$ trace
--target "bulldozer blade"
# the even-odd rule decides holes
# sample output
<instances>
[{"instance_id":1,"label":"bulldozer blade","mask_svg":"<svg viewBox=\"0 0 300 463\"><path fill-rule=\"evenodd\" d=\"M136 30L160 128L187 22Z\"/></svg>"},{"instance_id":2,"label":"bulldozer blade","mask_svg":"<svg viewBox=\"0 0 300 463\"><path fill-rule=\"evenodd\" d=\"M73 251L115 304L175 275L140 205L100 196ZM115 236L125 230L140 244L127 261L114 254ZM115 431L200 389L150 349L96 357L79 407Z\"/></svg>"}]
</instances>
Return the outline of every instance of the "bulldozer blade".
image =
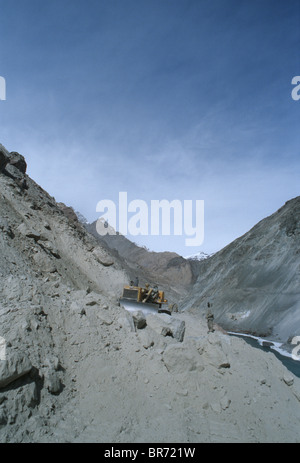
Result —
<instances>
[{"instance_id":1,"label":"bulldozer blade","mask_svg":"<svg viewBox=\"0 0 300 463\"><path fill-rule=\"evenodd\" d=\"M156 314L160 311L159 306L156 304L138 302L133 300L122 298L121 300L120 298L120 303L127 311L132 312L136 311L141 310L145 315L153 313Z\"/></svg>"}]
</instances>

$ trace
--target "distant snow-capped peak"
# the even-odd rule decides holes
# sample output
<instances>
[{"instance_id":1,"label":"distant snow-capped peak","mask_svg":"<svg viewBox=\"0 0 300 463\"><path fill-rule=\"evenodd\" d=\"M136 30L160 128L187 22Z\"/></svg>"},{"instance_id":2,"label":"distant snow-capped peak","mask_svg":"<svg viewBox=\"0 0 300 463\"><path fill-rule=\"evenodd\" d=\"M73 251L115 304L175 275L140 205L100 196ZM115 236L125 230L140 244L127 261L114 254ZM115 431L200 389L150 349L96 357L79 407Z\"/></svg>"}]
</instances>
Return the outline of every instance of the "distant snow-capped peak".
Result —
<instances>
[{"instance_id":1,"label":"distant snow-capped peak","mask_svg":"<svg viewBox=\"0 0 300 463\"><path fill-rule=\"evenodd\" d=\"M214 254L208 254L202 251L199 252L185 257L185 259L201 261L206 259L212 256Z\"/></svg>"}]
</instances>

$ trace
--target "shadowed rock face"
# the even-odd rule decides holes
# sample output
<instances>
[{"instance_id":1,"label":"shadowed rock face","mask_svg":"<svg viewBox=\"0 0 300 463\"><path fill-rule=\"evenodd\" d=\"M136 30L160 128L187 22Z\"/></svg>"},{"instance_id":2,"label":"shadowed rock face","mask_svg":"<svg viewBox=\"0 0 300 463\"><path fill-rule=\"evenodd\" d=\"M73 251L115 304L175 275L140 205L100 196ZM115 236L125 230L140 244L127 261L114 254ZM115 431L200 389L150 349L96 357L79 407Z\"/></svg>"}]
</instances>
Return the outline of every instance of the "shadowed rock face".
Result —
<instances>
[{"instance_id":1,"label":"shadowed rock face","mask_svg":"<svg viewBox=\"0 0 300 463\"><path fill-rule=\"evenodd\" d=\"M27 169L27 165L24 156L16 152L13 152L9 153L4 146L0 144L0 172L3 172L5 170L6 166L13 166L19 171L23 174L25 174ZM10 169L8 169L9 173Z\"/></svg>"},{"instance_id":2,"label":"shadowed rock face","mask_svg":"<svg viewBox=\"0 0 300 463\"><path fill-rule=\"evenodd\" d=\"M25 160L24 156L16 152L11 152L9 158L9 164L10 164L16 167L21 173L25 174L27 169L27 164Z\"/></svg>"},{"instance_id":3,"label":"shadowed rock face","mask_svg":"<svg viewBox=\"0 0 300 463\"><path fill-rule=\"evenodd\" d=\"M8 164L9 164L10 158L10 154L8 150L1 144L0 145L0 172L3 172Z\"/></svg>"},{"instance_id":4,"label":"shadowed rock face","mask_svg":"<svg viewBox=\"0 0 300 463\"><path fill-rule=\"evenodd\" d=\"M0 172L2 172L5 168L8 162L8 158L3 150L0 149Z\"/></svg>"},{"instance_id":5,"label":"shadowed rock face","mask_svg":"<svg viewBox=\"0 0 300 463\"><path fill-rule=\"evenodd\" d=\"M274 214L260 222L247 233L208 259L200 262L200 274L190 297L186 298L183 305L196 313L205 311L209 301L213 304L212 308L217 322L227 329L233 330L248 331L262 336L271 335L282 341L286 341L292 336L300 334L300 196L289 201Z\"/></svg>"}]
</instances>

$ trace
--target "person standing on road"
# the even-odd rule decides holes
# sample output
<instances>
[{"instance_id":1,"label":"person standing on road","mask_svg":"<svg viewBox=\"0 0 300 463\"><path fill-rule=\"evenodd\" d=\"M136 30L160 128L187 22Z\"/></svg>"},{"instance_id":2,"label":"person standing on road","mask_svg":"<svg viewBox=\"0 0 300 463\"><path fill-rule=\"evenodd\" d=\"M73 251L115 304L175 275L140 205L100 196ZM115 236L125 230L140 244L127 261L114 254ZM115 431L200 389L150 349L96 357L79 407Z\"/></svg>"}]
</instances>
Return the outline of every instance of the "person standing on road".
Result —
<instances>
[{"instance_id":1,"label":"person standing on road","mask_svg":"<svg viewBox=\"0 0 300 463\"><path fill-rule=\"evenodd\" d=\"M215 331L213 327L214 325L214 316L211 311L210 308L211 308L211 304L209 301L207 305L208 306L208 310L206 316L208 328L208 333L213 332Z\"/></svg>"}]
</instances>

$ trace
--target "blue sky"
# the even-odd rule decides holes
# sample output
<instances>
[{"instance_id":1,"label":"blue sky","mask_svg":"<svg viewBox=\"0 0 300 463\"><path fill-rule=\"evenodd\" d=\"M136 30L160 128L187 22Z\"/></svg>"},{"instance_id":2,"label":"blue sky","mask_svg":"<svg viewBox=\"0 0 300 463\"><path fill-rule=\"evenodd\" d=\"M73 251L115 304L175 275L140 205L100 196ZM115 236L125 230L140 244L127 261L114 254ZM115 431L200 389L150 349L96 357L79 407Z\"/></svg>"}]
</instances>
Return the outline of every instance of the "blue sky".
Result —
<instances>
[{"instance_id":1,"label":"blue sky","mask_svg":"<svg viewBox=\"0 0 300 463\"><path fill-rule=\"evenodd\" d=\"M186 248L183 237L134 237L134 241L156 250L173 250L185 256L198 251L214 252L246 232L261 219L277 210L286 201L299 195L300 160L299 143L300 102L291 98L291 79L300 73L300 0L0 0L1 27L0 36L0 75L6 79L7 99L0 102L0 142L10 150L24 154L28 163L28 173L55 198L79 210L91 221L97 218L96 205L101 199L111 199L117 203L119 191L127 191L129 200L141 199L149 203L151 199L205 200L205 239L201 248Z\"/></svg>"}]
</instances>

